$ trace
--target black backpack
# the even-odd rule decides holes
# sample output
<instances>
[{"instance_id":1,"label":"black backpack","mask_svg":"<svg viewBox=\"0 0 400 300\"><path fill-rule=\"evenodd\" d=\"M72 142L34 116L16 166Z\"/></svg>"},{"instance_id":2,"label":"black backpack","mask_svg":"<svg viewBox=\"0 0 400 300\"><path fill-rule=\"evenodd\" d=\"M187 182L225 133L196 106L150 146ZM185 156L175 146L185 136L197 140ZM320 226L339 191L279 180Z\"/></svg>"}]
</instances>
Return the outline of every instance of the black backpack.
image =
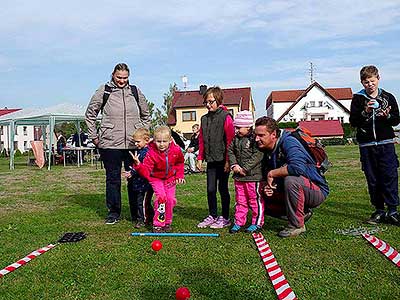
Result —
<instances>
[{"instance_id":1,"label":"black backpack","mask_svg":"<svg viewBox=\"0 0 400 300\"><path fill-rule=\"evenodd\" d=\"M100 109L101 112L103 112L104 107L106 104L112 91L112 87L106 84L103 96L103 101L102 105ZM137 102L139 101L138 91L136 86L134 85L129 85L131 89L132 93L134 97ZM140 110L140 105L139 108Z\"/></svg>"}]
</instances>

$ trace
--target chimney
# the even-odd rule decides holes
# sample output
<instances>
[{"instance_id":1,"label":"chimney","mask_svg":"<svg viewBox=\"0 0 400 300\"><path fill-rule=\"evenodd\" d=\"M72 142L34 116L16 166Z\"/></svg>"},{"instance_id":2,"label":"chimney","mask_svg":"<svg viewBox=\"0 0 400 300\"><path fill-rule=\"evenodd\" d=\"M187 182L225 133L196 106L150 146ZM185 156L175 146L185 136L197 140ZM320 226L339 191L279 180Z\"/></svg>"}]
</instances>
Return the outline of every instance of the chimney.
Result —
<instances>
[{"instance_id":1,"label":"chimney","mask_svg":"<svg viewBox=\"0 0 400 300\"><path fill-rule=\"evenodd\" d=\"M199 90L200 95L204 95L207 90L207 85L200 85Z\"/></svg>"}]
</instances>

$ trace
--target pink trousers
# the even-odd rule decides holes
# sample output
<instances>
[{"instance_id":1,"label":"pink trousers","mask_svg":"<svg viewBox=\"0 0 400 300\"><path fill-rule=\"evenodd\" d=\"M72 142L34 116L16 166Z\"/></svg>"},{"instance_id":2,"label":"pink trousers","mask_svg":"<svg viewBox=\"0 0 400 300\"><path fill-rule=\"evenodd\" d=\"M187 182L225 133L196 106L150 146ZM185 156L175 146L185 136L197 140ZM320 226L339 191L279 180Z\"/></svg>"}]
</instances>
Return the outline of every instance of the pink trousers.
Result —
<instances>
[{"instance_id":1,"label":"pink trousers","mask_svg":"<svg viewBox=\"0 0 400 300\"><path fill-rule=\"evenodd\" d=\"M236 181L236 179L234 183L236 196L235 213L235 224L242 226L246 225L246 220L249 207L250 207L252 214L252 224L254 225L263 226L264 222L264 202L260 196L259 191L259 182L253 182Z\"/></svg>"},{"instance_id":2,"label":"pink trousers","mask_svg":"<svg viewBox=\"0 0 400 300\"><path fill-rule=\"evenodd\" d=\"M175 206L177 201L175 196L176 188L176 184L173 182L168 182L165 180L153 178L150 183L154 191L155 196L154 205L154 211L153 226L162 227L172 224L173 214L173 210Z\"/></svg>"}]
</instances>

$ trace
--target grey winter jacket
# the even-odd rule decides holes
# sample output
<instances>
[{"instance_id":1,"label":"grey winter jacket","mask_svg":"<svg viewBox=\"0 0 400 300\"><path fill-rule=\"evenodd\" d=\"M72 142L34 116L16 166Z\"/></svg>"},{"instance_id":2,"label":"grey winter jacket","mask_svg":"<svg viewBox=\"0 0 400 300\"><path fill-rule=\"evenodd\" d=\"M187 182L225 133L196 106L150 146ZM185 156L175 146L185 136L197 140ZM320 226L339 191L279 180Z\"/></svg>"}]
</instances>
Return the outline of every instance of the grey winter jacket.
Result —
<instances>
[{"instance_id":1,"label":"grey winter jacket","mask_svg":"<svg viewBox=\"0 0 400 300\"><path fill-rule=\"evenodd\" d=\"M253 132L248 135L243 137L236 135L228 149L228 156L231 169L235 165L239 165L246 173L246 177L239 174L233 174L233 179L240 181L260 181L262 178L262 161L265 154L259 150L255 141Z\"/></svg>"},{"instance_id":2,"label":"grey winter jacket","mask_svg":"<svg viewBox=\"0 0 400 300\"><path fill-rule=\"evenodd\" d=\"M139 98L137 101L132 93L130 86L128 84L123 88L118 88L111 80L107 85L111 87L112 91L103 109L100 127L97 131L96 126L96 120L103 103L103 97L105 86L101 85L92 97L86 111L86 123L88 127L88 135L90 139L99 138L99 143L98 147L104 149L131 149L135 147L132 139L132 135L135 129L142 127L150 127L150 115L148 106L145 97L139 89L137 89Z\"/></svg>"}]
</instances>

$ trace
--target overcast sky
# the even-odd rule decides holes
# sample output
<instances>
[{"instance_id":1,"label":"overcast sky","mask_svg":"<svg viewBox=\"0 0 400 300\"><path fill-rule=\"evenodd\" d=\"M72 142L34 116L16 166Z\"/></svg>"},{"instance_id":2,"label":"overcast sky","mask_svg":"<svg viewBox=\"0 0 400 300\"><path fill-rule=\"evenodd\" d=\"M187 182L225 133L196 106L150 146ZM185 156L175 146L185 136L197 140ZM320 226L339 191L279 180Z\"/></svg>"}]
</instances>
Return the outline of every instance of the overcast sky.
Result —
<instances>
[{"instance_id":1,"label":"overcast sky","mask_svg":"<svg viewBox=\"0 0 400 300\"><path fill-rule=\"evenodd\" d=\"M258 116L265 114L265 99L272 90L305 89L310 83L309 66L312 61L315 67L314 77L324 88L341 87L351 87L354 92L360 90L359 71L363 65L376 64L381 71L381 87L400 97L400 1L361 1L357 0L341 1L297 1L215 0L209 1L193 0L111 1L97 0L44 1L14 0L3 3L0 13L0 107L18 108L43 107L68 102L86 106L91 96L99 86L109 80L114 64L125 61L131 68L131 83L135 83L149 100L160 106L170 84L176 82L179 88L183 90L182 75L188 76L188 90L196 90L200 84L234 87L251 86Z\"/></svg>"}]
</instances>

